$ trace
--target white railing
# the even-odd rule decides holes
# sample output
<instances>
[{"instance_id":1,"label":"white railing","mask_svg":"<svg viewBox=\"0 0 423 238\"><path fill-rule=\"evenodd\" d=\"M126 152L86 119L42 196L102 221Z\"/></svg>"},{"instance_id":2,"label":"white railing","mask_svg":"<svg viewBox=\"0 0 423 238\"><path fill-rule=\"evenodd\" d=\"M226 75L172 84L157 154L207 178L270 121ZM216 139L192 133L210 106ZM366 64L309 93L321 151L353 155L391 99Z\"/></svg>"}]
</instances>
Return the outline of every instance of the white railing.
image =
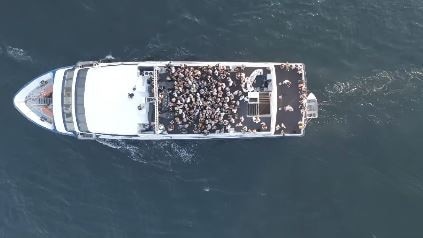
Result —
<instances>
[{"instance_id":1,"label":"white railing","mask_svg":"<svg viewBox=\"0 0 423 238\"><path fill-rule=\"evenodd\" d=\"M158 67L155 67L153 72L153 76L154 94L154 99L155 117L155 132L156 134L159 133L159 107L158 83Z\"/></svg>"}]
</instances>

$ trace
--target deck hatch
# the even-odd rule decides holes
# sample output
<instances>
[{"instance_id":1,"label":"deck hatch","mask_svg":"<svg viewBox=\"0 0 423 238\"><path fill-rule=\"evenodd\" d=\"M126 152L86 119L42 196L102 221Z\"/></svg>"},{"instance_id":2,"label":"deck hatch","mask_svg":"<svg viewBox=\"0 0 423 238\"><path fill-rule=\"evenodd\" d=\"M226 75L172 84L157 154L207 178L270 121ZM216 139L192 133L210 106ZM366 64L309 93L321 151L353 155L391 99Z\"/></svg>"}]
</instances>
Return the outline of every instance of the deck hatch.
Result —
<instances>
[{"instance_id":1,"label":"deck hatch","mask_svg":"<svg viewBox=\"0 0 423 238\"><path fill-rule=\"evenodd\" d=\"M249 92L248 95L248 116L270 116L270 107L271 109L270 103L270 99L269 92Z\"/></svg>"}]
</instances>

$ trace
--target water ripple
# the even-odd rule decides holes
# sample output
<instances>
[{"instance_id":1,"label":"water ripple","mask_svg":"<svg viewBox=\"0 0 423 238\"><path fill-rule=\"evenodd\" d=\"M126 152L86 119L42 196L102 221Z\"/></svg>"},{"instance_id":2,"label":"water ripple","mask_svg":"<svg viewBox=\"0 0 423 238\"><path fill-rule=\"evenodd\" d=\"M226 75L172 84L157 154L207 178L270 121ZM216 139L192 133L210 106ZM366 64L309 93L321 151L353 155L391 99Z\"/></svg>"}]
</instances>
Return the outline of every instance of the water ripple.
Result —
<instances>
[{"instance_id":1,"label":"water ripple","mask_svg":"<svg viewBox=\"0 0 423 238\"><path fill-rule=\"evenodd\" d=\"M417 111L421 111L421 105L423 102L423 68L409 68L407 69L401 69L394 71L381 71L369 76L358 76L346 81L339 81L326 86L322 96L325 100L322 104L322 120L328 123L337 122L345 123L347 118L363 118L372 124L380 126L385 126L397 121L401 115L409 114L413 114Z\"/></svg>"},{"instance_id":2,"label":"water ripple","mask_svg":"<svg viewBox=\"0 0 423 238\"><path fill-rule=\"evenodd\" d=\"M0 55L2 55L4 51L4 54L5 56L15 61L20 62L32 62L33 60L31 56L24 50L20 48L9 46L0 47Z\"/></svg>"},{"instance_id":3,"label":"water ripple","mask_svg":"<svg viewBox=\"0 0 423 238\"><path fill-rule=\"evenodd\" d=\"M147 164L173 172L172 163L179 161L183 163L191 163L195 162L199 154L198 143L185 141L180 142L168 141L139 141L117 140L111 140L99 139L98 142L104 145L122 152L135 161Z\"/></svg>"}]
</instances>

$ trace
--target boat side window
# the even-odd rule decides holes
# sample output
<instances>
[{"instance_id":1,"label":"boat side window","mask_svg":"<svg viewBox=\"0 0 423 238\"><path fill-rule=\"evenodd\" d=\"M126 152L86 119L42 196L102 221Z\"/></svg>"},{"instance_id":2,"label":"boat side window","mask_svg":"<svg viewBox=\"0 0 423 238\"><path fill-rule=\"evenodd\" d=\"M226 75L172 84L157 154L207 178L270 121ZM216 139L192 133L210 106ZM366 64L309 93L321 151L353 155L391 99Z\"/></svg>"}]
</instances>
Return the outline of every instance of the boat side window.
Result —
<instances>
[{"instance_id":1,"label":"boat side window","mask_svg":"<svg viewBox=\"0 0 423 238\"><path fill-rule=\"evenodd\" d=\"M72 88L74 72L74 69L70 69L65 71L63 78L62 93L62 112L63 120L66 131L72 132L75 130L73 121L72 104Z\"/></svg>"},{"instance_id":2,"label":"boat side window","mask_svg":"<svg viewBox=\"0 0 423 238\"><path fill-rule=\"evenodd\" d=\"M86 121L84 102L84 99L85 85L87 73L89 69L88 68L84 68L84 69L79 70L76 78L75 91L75 109L77 125L80 132L90 132L88 129Z\"/></svg>"}]
</instances>

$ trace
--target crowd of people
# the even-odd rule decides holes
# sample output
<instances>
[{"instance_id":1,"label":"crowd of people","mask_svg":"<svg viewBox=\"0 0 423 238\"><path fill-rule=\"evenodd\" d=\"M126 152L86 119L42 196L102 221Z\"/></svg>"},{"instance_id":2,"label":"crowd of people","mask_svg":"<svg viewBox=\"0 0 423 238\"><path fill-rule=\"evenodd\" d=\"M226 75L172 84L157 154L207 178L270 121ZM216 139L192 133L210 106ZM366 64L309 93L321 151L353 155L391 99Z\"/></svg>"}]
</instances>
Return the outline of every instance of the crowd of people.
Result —
<instances>
[{"instance_id":1,"label":"crowd of people","mask_svg":"<svg viewBox=\"0 0 423 238\"><path fill-rule=\"evenodd\" d=\"M175 66L169 64L166 68L166 78L161 78L169 86L159 89L159 104L170 111L169 122L164 124L164 130L169 133L201 133L205 134L214 133L227 133L233 131L249 132L268 131L270 126L266 122L270 123L270 120L265 122L258 115L251 118L244 118L243 113L239 112L241 105L248 101L248 93L251 89L252 84L243 67L239 67L231 68L219 65L209 66L191 66L183 65ZM298 86L299 96L299 107L287 105L278 109L288 112L300 110L304 116L305 110L305 101L307 97L307 90L305 81L301 77L297 84L286 79L278 83L281 86L291 88L293 85ZM288 64L279 65L282 69L295 71L300 75L304 74L304 69L302 64ZM276 124L276 128L277 133L284 134L287 128L284 123ZM302 120L297 123L300 130L304 127Z\"/></svg>"},{"instance_id":2,"label":"crowd of people","mask_svg":"<svg viewBox=\"0 0 423 238\"><path fill-rule=\"evenodd\" d=\"M237 113L240 107L240 103L244 101L248 101L248 78L245 76L244 67L237 67L233 70L228 67L218 65L212 66L185 66L187 65L175 66L170 65L166 68L167 72L167 81L173 83L173 87L168 90L167 104L174 116L165 130L169 132L176 130L183 133L187 132L208 134L211 133L223 133L233 131L237 128L241 131L258 130L247 128L243 123L245 118ZM267 129L267 125L257 121L258 128ZM161 92L162 99L164 92Z\"/></svg>"},{"instance_id":3,"label":"crowd of people","mask_svg":"<svg viewBox=\"0 0 423 238\"><path fill-rule=\"evenodd\" d=\"M305 116L305 107L307 95L307 90L305 81L302 78L298 80L298 84L299 104L298 109L296 109L290 105L287 105L283 107L279 108L279 110L283 110L288 112L292 112L296 110L300 110L301 111L301 115ZM286 69L284 70L291 71L291 70L296 71L301 77L304 73L304 69L302 64L295 64L285 63L278 66L282 69ZM284 134L286 129L287 129L283 122L281 124L276 125L275 129L282 134ZM292 86L292 82L287 79L279 83L279 86L283 86L289 88ZM304 123L301 117L301 119L298 123L298 129L301 129L300 130L304 128ZM282 96L280 96L279 99L282 99Z\"/></svg>"}]
</instances>

